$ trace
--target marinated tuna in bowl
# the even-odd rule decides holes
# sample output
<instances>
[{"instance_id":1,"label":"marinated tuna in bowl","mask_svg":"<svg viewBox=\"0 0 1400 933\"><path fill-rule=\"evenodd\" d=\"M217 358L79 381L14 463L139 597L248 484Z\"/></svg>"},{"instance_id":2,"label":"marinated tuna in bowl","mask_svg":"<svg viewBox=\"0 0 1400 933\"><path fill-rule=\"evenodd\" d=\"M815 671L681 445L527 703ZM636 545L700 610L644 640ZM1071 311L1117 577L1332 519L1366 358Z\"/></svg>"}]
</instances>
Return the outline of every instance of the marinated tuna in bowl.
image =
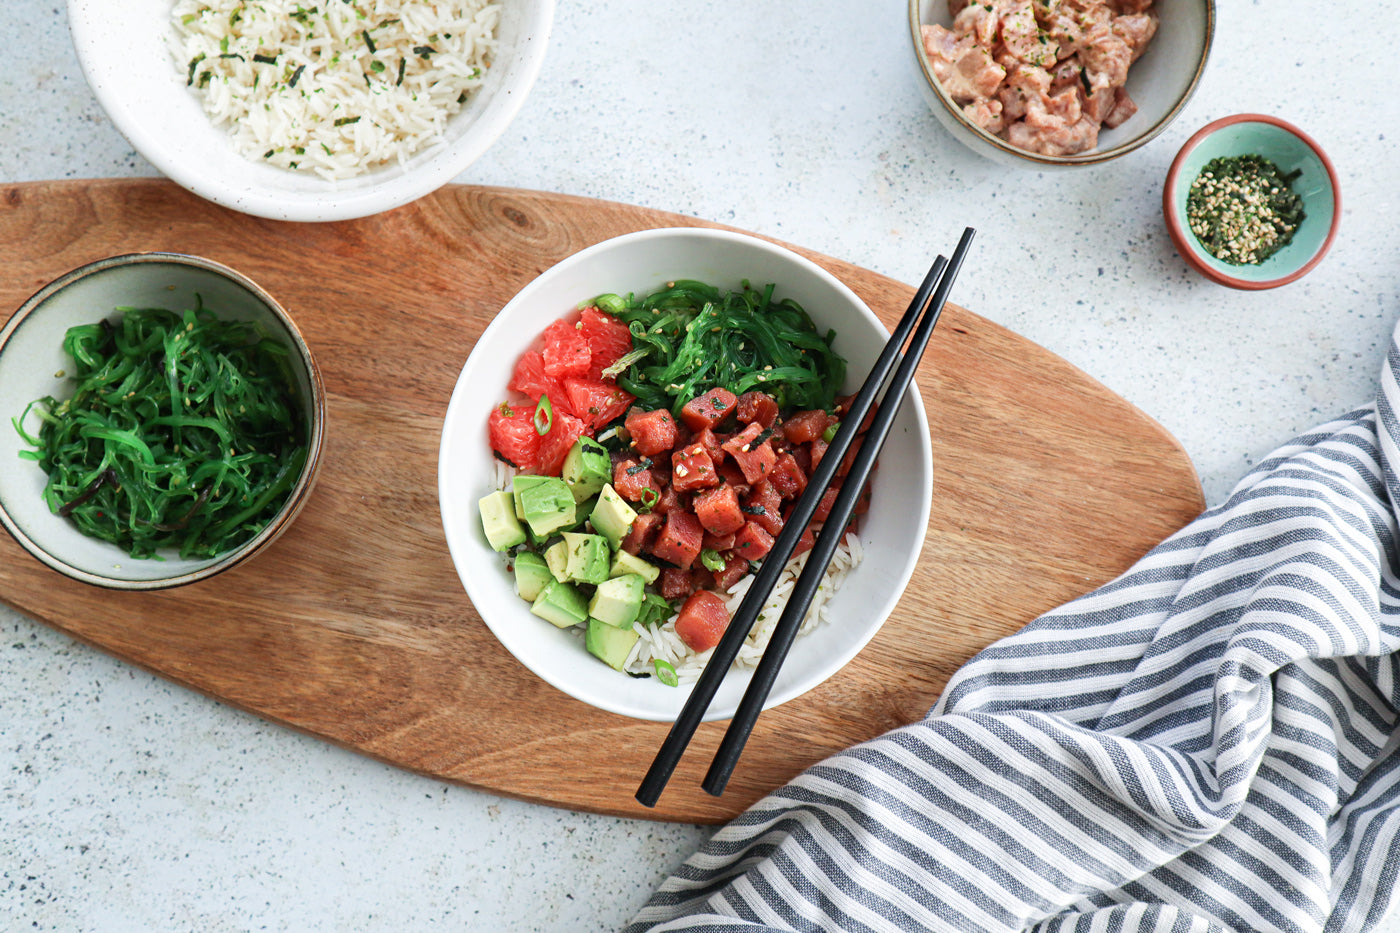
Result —
<instances>
[{"instance_id":1,"label":"marinated tuna in bowl","mask_svg":"<svg viewBox=\"0 0 1400 933\"><path fill-rule=\"evenodd\" d=\"M1159 25L1152 0L984 0L949 0L952 27L930 24L922 27L924 50L940 83L972 122L1018 148L1048 155L1072 155L1096 147L1101 126L1117 128L1138 111L1126 87L1129 68L1146 50Z\"/></svg>"}]
</instances>

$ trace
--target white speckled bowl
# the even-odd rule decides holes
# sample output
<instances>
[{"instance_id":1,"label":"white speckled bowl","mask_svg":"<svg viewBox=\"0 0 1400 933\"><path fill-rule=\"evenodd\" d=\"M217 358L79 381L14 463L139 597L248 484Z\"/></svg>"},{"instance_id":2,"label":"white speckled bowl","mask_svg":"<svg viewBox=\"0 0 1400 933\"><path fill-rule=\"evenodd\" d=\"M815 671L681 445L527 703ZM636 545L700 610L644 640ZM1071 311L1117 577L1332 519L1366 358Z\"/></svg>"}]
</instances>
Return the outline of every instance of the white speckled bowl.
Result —
<instances>
[{"instance_id":1,"label":"white speckled bowl","mask_svg":"<svg viewBox=\"0 0 1400 933\"><path fill-rule=\"evenodd\" d=\"M651 721L674 721L690 691L664 686L656 678L636 679L616 671L586 653L581 637L530 614L501 558L485 541L477 501L491 491L495 463L488 441L488 415L502 399L517 359L547 325L585 301L605 292L645 294L678 277L696 279L724 288L739 288L743 281L777 285L776 295L799 301L820 329L835 328L835 347L849 362L846 391L857 389L890 335L874 313L847 287L822 268L791 251L755 237L714 229L666 228L620 236L584 249L540 274L501 310L474 346L460 374L446 414L439 458L439 499L446 538L454 565L472 602L491 631L521 663L564 693L604 710ZM916 386L909 386L871 483L871 504L859 530L866 557L828 604L831 621L796 640L767 703L770 707L797 697L840 670L875 635L898 601L914 569L925 536L931 504L932 456L926 416ZM730 718L751 676L732 670L722 683L706 719Z\"/></svg>"},{"instance_id":2,"label":"white speckled bowl","mask_svg":"<svg viewBox=\"0 0 1400 933\"><path fill-rule=\"evenodd\" d=\"M102 259L69 272L44 287L19 308L0 331L0 409L6 421L0 429L0 521L11 535L37 559L73 579L112 589L143 590L173 587L208 578L261 552L288 528L307 500L319 467L326 410L320 373L296 326L274 299L243 275L209 259L168 253L142 253ZM162 559L133 559L115 545L83 535L73 523L51 512L41 496L47 477L36 462L18 457L28 446L7 420L20 415L32 401L49 395L62 400L73 392L64 371L71 362L61 348L67 328L111 317L117 307L161 307L177 311L192 307L196 294L220 318L256 321L287 347L301 407L309 423L309 453L302 472L281 510L263 531L239 547L211 559L185 560L173 552L161 554ZM37 437L39 416L31 412L25 428Z\"/></svg>"},{"instance_id":3,"label":"white speckled bowl","mask_svg":"<svg viewBox=\"0 0 1400 933\"><path fill-rule=\"evenodd\" d=\"M1153 139L1175 119L1194 92L1208 60L1215 28L1214 0L1156 0L1154 7L1159 13L1159 28L1144 54L1130 67L1126 86L1139 111L1118 128L1102 130L1095 150L1068 156L1048 156L1019 149L970 122L937 81L924 52L920 26L937 23L949 27L952 21L946 0L909 0L908 21L920 88L936 118L957 139L977 153L1005 165L1040 170L1053 170L1099 164L1125 155Z\"/></svg>"},{"instance_id":4,"label":"white speckled bowl","mask_svg":"<svg viewBox=\"0 0 1400 933\"><path fill-rule=\"evenodd\" d=\"M402 166L388 165L352 179L334 181L250 161L236 151L225 128L215 127L186 83L169 50L172 0L68 0L68 17L74 46L86 79L106 113L137 151L168 177L194 193L231 209L281 221L331 221L364 217L397 207L430 193L467 169L502 133L520 109L541 68L553 21L555 0L511 0L502 6L497 57L483 86L449 122L445 143L418 152Z\"/></svg>"}]
</instances>

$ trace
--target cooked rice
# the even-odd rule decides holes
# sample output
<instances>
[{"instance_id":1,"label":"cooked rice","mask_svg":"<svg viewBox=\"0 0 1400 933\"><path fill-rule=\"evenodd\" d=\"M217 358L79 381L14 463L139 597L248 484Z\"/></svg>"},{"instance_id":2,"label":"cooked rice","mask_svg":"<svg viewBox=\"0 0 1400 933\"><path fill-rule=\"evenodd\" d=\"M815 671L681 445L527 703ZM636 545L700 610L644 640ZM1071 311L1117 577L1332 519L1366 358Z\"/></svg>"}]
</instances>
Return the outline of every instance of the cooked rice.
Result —
<instances>
[{"instance_id":1,"label":"cooked rice","mask_svg":"<svg viewBox=\"0 0 1400 933\"><path fill-rule=\"evenodd\" d=\"M417 152L443 139L447 121L480 85L493 57L500 5L486 0L359 0L308 5L298 0L175 0L173 11L172 55L215 125L228 125L238 152L251 159L332 179L349 178L390 162L402 163Z\"/></svg>"},{"instance_id":2,"label":"cooked rice","mask_svg":"<svg viewBox=\"0 0 1400 933\"><path fill-rule=\"evenodd\" d=\"M646 627L634 623L634 629L641 636L629 656L624 669L632 673L654 673L654 661L659 658L675 666L681 685L697 681L715 649L698 653L689 648L675 632L676 616L663 624ZM735 659L733 667L743 669L755 668L763 654L795 584L811 552L809 551L790 560L783 570ZM838 547L798 630L799 637L828 621L827 604L843 583L848 573L863 560L863 547L855 534L847 533ZM754 579L754 574L748 574L724 594L726 606L732 619Z\"/></svg>"},{"instance_id":3,"label":"cooked rice","mask_svg":"<svg viewBox=\"0 0 1400 933\"><path fill-rule=\"evenodd\" d=\"M632 626L639 636L623 668L633 674L655 674L654 662L659 659L673 664L682 685L696 682L715 649L696 653L674 632L678 613L662 624ZM795 584L810 555L809 551L789 560L782 572L734 661L733 668L750 669L756 667L763 654ZM847 574L863 561L863 547L856 534L848 532L838 546L798 631L799 638L828 621L827 604L843 584ZM752 584L755 575L750 573L723 594L731 619ZM498 490L509 490L517 470L509 464L494 460L493 487ZM581 640L585 627L576 625L575 629Z\"/></svg>"}]
</instances>

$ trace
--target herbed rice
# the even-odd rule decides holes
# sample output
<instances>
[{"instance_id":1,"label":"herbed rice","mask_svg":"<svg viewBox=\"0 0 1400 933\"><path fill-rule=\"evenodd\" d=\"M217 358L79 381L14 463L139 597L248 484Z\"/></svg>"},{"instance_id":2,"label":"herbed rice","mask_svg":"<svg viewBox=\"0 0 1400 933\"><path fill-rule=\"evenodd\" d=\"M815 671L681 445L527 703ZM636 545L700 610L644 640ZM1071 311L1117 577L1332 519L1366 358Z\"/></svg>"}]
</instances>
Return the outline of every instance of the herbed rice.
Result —
<instances>
[{"instance_id":1,"label":"herbed rice","mask_svg":"<svg viewBox=\"0 0 1400 933\"><path fill-rule=\"evenodd\" d=\"M681 685L695 683L715 650L696 653L675 633L676 613L664 623L647 626L636 623L633 627L640 637L633 647L624 666L624 671L634 674L655 674L655 660L662 660L674 665ZM809 550L790 560L783 570L735 659L733 667L744 670L756 667L766 648L794 585L810 554ZM863 561L863 547L855 533L847 533L839 545L799 628L798 635L804 635L828 621L827 604L842 585L848 573ZM754 581L752 572L741 579L723 595L731 619ZM494 463L493 488L508 491L516 472L514 468L498 460ZM584 629L576 627L581 640Z\"/></svg>"},{"instance_id":2,"label":"herbed rice","mask_svg":"<svg viewBox=\"0 0 1400 933\"><path fill-rule=\"evenodd\" d=\"M417 152L443 139L447 121L481 84L493 58L500 5L486 0L300 0L176 0L173 7L172 53L181 72L215 124L229 127L236 149L247 158L332 179L350 178L390 162L402 163Z\"/></svg>"}]
</instances>

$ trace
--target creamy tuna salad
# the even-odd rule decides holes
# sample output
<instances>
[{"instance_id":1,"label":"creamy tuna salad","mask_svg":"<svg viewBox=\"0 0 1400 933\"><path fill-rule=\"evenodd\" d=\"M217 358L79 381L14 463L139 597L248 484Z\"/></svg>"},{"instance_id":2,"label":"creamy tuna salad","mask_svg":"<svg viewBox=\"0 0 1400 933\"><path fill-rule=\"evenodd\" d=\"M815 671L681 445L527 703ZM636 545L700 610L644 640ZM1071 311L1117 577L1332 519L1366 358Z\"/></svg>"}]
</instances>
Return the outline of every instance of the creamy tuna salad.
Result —
<instances>
[{"instance_id":1,"label":"creamy tuna salad","mask_svg":"<svg viewBox=\"0 0 1400 933\"><path fill-rule=\"evenodd\" d=\"M930 66L945 91L972 122L1023 150L1052 156L1073 155L1096 147L1100 127L1116 128L1138 111L1125 88L1129 67L1144 51L1157 29L1157 15L1148 0L949 0L952 29L936 24L922 26L923 43Z\"/></svg>"}]
</instances>

